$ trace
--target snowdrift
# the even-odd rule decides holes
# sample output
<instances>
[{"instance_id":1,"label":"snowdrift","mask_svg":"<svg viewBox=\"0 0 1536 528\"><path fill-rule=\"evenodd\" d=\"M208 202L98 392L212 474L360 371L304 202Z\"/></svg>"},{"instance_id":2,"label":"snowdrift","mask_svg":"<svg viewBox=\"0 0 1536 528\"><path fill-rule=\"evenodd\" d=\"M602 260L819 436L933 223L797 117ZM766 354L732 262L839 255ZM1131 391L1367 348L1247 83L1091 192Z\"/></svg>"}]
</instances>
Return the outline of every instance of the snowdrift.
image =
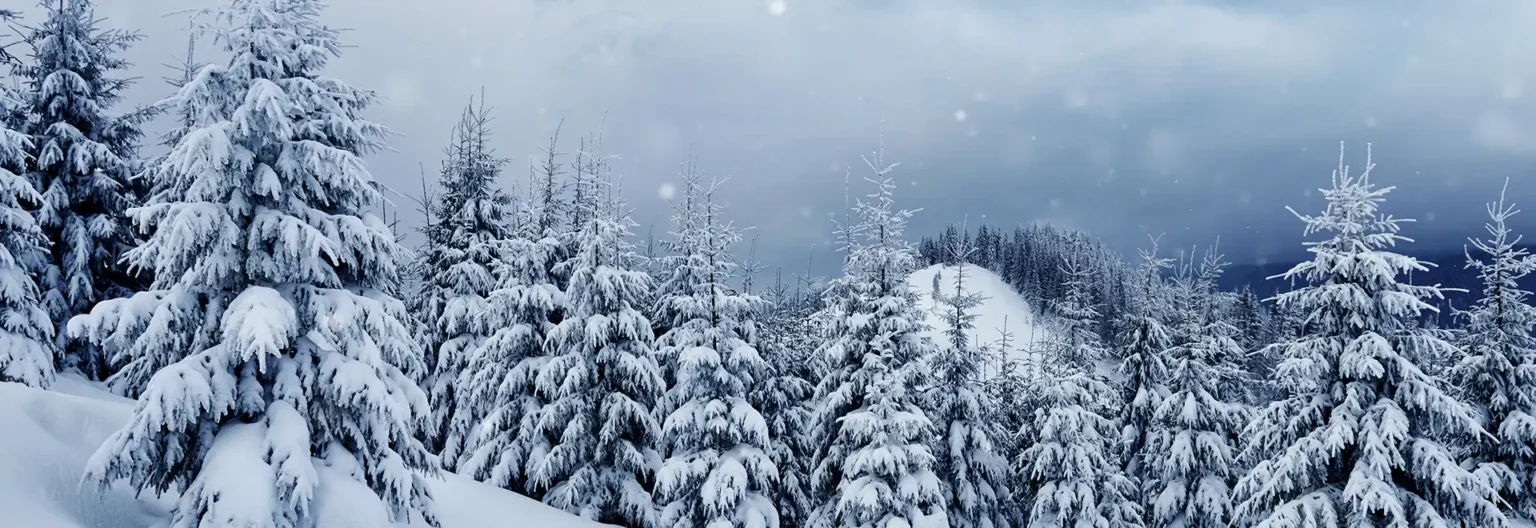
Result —
<instances>
[{"instance_id":1,"label":"snowdrift","mask_svg":"<svg viewBox=\"0 0 1536 528\"><path fill-rule=\"evenodd\" d=\"M137 497L127 489L98 490L95 485L81 482L85 465L98 446L129 419L135 402L112 394L92 384L62 375L52 392L10 383L0 383L0 494L0 512L5 512L1 525L34 528L149 528L163 522L172 498ZM445 472L433 487L442 528L478 528L508 526L525 526L545 528L593 528L601 526L548 507L521 496ZM364 485L340 476L322 475L322 487L314 502L318 525L330 528L405 528L388 523L385 509Z\"/></svg>"},{"instance_id":2,"label":"snowdrift","mask_svg":"<svg viewBox=\"0 0 1536 528\"><path fill-rule=\"evenodd\" d=\"M1035 348L1029 345L1045 339L1047 326L1042 319L1038 325L1034 312L1027 301L1017 293L1000 276L983 268L967 265L965 269L966 274L965 291L982 294L985 298L977 310L976 328L969 333L976 343L987 347L996 344L1004 327L1013 336L1010 358L1021 359L1023 351ZM930 335L936 340L941 340L950 327L936 308L932 295L935 276L939 276L941 291L947 295L953 294L958 276L955 266L936 265L913 272L909 277L908 284L918 295L917 307L924 312Z\"/></svg>"}]
</instances>

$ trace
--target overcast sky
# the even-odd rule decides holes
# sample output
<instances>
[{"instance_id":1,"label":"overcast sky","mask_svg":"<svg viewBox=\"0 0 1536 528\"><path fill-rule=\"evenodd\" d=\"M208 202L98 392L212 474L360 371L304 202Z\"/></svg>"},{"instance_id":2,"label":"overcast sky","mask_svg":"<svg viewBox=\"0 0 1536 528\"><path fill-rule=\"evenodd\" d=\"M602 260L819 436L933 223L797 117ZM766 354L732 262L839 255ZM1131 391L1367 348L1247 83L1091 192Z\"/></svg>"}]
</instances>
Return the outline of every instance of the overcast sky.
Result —
<instances>
[{"instance_id":1,"label":"overcast sky","mask_svg":"<svg viewBox=\"0 0 1536 528\"><path fill-rule=\"evenodd\" d=\"M1014 0L333 0L325 21L346 29L350 48L328 74L381 93L384 103L367 115L397 131L393 152L370 157L372 171L384 183L414 194L421 164L431 171L459 109L483 86L496 114L496 144L502 154L519 158L506 183L523 183L526 161L564 118L564 148L602 123L608 151L624 155L617 167L642 228L665 219L661 192L691 148L707 174L731 178L725 190L739 224L758 226L761 260L801 269L808 249L828 263L829 215L841 212L843 176L851 168L859 195L869 190L861 157L876 149L883 121L888 158L898 162L899 204L922 209L914 221L913 238L962 218L1009 226L1044 219L1089 231L1118 248L1132 250L1150 233L1168 233L1167 244L1188 245L1220 238L1232 261L1292 258L1301 247L1301 224L1284 209L1320 210L1318 187L1327 185L1342 140L1348 142L1346 162L1361 168L1367 141L1374 144L1377 183L1399 186L1385 209L1421 220L1406 231L1424 247L1451 248L1480 231L1484 203L1510 178L1512 197L1536 206L1536 3L1523 0L1286 1ZM143 81L132 93L136 103L165 96L163 64L184 53L186 17L161 14L218 0L98 0L109 25L139 29L146 37L129 55ZM1520 226L1536 229L1536 210Z\"/></svg>"}]
</instances>

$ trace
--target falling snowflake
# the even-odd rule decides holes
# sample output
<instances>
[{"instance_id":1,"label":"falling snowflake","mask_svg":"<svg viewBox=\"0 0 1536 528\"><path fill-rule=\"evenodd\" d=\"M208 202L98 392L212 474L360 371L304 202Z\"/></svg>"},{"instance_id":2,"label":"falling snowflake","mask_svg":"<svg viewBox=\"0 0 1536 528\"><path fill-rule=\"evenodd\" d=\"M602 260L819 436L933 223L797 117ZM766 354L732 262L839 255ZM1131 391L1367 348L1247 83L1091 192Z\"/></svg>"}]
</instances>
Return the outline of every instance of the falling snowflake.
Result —
<instances>
[{"instance_id":1,"label":"falling snowflake","mask_svg":"<svg viewBox=\"0 0 1536 528\"><path fill-rule=\"evenodd\" d=\"M1524 91L1524 85L1518 80L1510 80L1504 84L1501 90L1500 97L1505 100L1513 100L1521 98Z\"/></svg>"},{"instance_id":2,"label":"falling snowflake","mask_svg":"<svg viewBox=\"0 0 1536 528\"><path fill-rule=\"evenodd\" d=\"M959 122L963 122L967 119L967 115L965 110L962 109L955 111L954 116L955 120Z\"/></svg>"},{"instance_id":3,"label":"falling snowflake","mask_svg":"<svg viewBox=\"0 0 1536 528\"><path fill-rule=\"evenodd\" d=\"M801 217L810 218L814 213L813 209L809 206L802 206L800 210Z\"/></svg>"},{"instance_id":4,"label":"falling snowflake","mask_svg":"<svg viewBox=\"0 0 1536 528\"><path fill-rule=\"evenodd\" d=\"M670 201L675 198L677 190L675 186L671 183L662 183L658 190L658 194L661 199Z\"/></svg>"},{"instance_id":5,"label":"falling snowflake","mask_svg":"<svg viewBox=\"0 0 1536 528\"><path fill-rule=\"evenodd\" d=\"M768 3L768 10L771 16L781 16L785 14L787 7L785 0L770 0Z\"/></svg>"},{"instance_id":6,"label":"falling snowflake","mask_svg":"<svg viewBox=\"0 0 1536 528\"><path fill-rule=\"evenodd\" d=\"M1377 119L1373 116L1367 116L1365 119L1365 126L1368 128L1373 128L1377 127L1378 123Z\"/></svg>"},{"instance_id":7,"label":"falling snowflake","mask_svg":"<svg viewBox=\"0 0 1536 528\"><path fill-rule=\"evenodd\" d=\"M1065 96L1065 103L1068 108L1073 109L1081 109L1087 107L1089 103L1088 97L1080 91L1076 90L1070 90Z\"/></svg>"}]
</instances>

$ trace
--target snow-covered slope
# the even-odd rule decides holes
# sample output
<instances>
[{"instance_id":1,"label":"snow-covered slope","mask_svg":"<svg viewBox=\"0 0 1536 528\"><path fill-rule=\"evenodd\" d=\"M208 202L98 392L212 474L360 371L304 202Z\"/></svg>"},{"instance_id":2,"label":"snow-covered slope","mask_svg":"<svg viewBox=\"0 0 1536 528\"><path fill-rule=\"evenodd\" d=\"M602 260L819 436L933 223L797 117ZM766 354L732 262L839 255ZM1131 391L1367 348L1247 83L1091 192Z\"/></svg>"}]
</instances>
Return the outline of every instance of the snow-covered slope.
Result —
<instances>
[{"instance_id":1,"label":"snow-covered slope","mask_svg":"<svg viewBox=\"0 0 1536 528\"><path fill-rule=\"evenodd\" d=\"M983 294L985 299L977 310L976 329L970 333L980 345L991 346L997 342L1004 327L1013 335L1013 350L1009 354L1017 359L1033 343L1044 340L1046 325L1037 323L1035 315L1028 302L1018 294L999 276L978 266L966 266L965 291ZM918 307L925 312L930 334L937 340L949 327L939 312L935 312L932 294L935 275L939 277L941 290L946 294L953 294L958 270L952 266L936 265L913 272L908 279L909 285L918 295Z\"/></svg>"},{"instance_id":2,"label":"snow-covered slope","mask_svg":"<svg viewBox=\"0 0 1536 528\"><path fill-rule=\"evenodd\" d=\"M129 419L134 402L116 396L92 384L62 375L53 391L44 391L10 383L0 383L0 499L1 525L34 528L148 528L162 521L173 501L161 498L136 499L128 490L112 489L104 493L80 481L87 461L99 445ZM500 526L527 526L545 528L593 528L601 526L560 512L518 495L447 473L432 486L442 528L476 528ZM342 476L321 474L322 489L314 501L318 525L330 528L387 528L385 509L366 487ZM219 462L238 463L238 459Z\"/></svg>"}]
</instances>

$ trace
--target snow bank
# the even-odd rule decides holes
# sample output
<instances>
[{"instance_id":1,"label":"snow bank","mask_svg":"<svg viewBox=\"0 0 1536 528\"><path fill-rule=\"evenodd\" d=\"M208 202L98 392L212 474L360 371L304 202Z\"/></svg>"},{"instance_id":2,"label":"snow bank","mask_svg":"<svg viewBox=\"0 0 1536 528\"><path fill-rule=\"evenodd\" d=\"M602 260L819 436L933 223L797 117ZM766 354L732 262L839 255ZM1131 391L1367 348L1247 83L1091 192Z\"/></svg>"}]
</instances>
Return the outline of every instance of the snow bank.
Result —
<instances>
[{"instance_id":1,"label":"snow bank","mask_svg":"<svg viewBox=\"0 0 1536 528\"><path fill-rule=\"evenodd\" d=\"M1028 302L998 275L978 266L966 266L965 291L982 294L985 298L977 310L976 328L971 333L972 338L984 346L991 346L997 342L1004 327L1013 335L1011 358L1020 359L1025 350L1033 348L1031 344L1045 339L1046 324L1037 325L1035 315ZM918 308L924 312L930 335L939 340L949 327L939 312L935 310L932 295L934 277L939 274L941 290L953 294L958 273L954 266L936 265L913 272L908 279L909 286L918 294Z\"/></svg>"},{"instance_id":2,"label":"snow bank","mask_svg":"<svg viewBox=\"0 0 1536 528\"><path fill-rule=\"evenodd\" d=\"M10 383L0 383L0 487L0 513L5 511L3 525L33 528L148 528L162 522L173 501L167 498L137 497L127 489L97 490L95 485L81 483L85 463L100 444L128 420L135 404L77 377L61 375L52 392ZM478 528L490 526L534 526L542 528L594 528L600 525L579 519L521 496L455 475L445 474L432 484L442 528ZM330 528L385 528L388 513L371 491L336 468L324 468L314 508L319 526Z\"/></svg>"}]
</instances>

